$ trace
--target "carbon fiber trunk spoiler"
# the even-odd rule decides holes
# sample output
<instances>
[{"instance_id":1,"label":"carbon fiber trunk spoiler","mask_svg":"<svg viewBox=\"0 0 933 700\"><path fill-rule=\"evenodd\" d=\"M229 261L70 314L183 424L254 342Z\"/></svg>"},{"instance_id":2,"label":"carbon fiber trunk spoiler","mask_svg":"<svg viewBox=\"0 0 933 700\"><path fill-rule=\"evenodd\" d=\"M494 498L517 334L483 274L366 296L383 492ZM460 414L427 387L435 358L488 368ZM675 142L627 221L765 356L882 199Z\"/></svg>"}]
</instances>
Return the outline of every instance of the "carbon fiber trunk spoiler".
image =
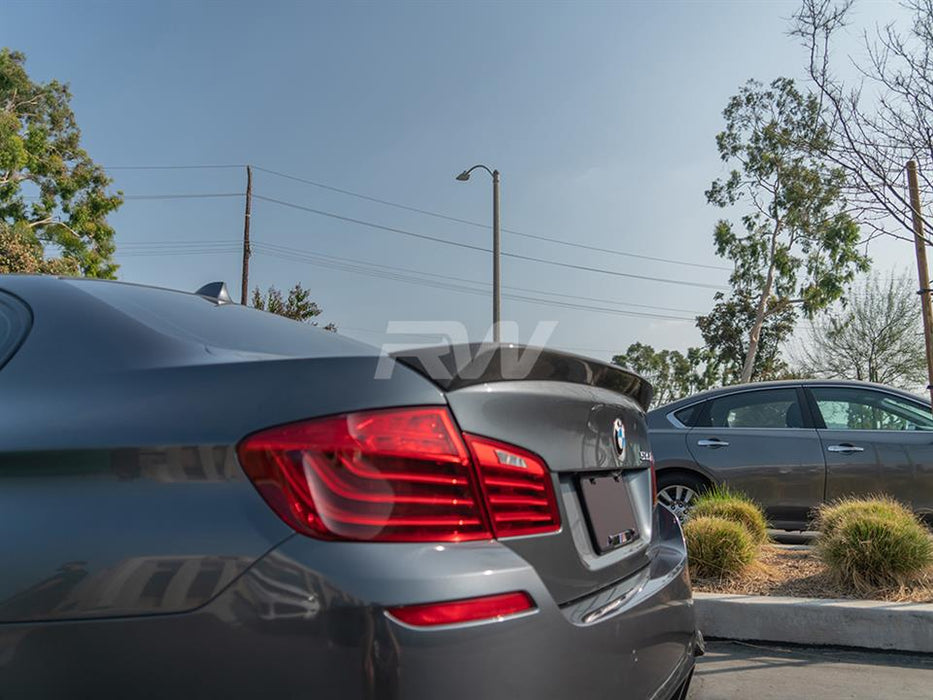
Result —
<instances>
[{"instance_id":1,"label":"carbon fiber trunk spoiler","mask_svg":"<svg viewBox=\"0 0 933 700\"><path fill-rule=\"evenodd\" d=\"M551 349L511 344L483 344L475 343L417 348L392 353L393 358L430 379L444 390L449 391L484 383L506 381L554 381L575 383L607 389L631 397L647 412L653 395L653 387L649 382L633 371L594 359Z\"/></svg>"}]
</instances>

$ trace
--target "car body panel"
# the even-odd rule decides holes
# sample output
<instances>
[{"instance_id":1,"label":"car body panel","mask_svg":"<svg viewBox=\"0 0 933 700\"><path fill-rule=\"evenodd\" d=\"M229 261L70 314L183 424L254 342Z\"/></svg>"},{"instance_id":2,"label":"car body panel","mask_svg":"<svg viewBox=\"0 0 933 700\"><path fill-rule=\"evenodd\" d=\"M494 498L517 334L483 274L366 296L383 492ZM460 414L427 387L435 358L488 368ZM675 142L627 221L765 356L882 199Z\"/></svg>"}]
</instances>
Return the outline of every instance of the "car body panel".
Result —
<instances>
[{"instance_id":1,"label":"car body panel","mask_svg":"<svg viewBox=\"0 0 933 700\"><path fill-rule=\"evenodd\" d=\"M821 422L817 431L821 439L827 466L827 501L849 496L863 496L887 494L910 506L919 513L926 515L933 513L933 430L917 430L842 429L836 425L827 426L817 396L824 389L834 390L837 397L844 396L852 387L814 383L805 388L813 409ZM859 388L859 394L876 397L880 401L883 396L905 401L928 412L930 408L916 398L897 391L872 385Z\"/></svg>"},{"instance_id":2,"label":"car body panel","mask_svg":"<svg viewBox=\"0 0 933 700\"><path fill-rule=\"evenodd\" d=\"M252 697L272 691L287 697L382 698L566 697L579 691L599 695L668 696L688 678L693 664L695 625L682 531L667 510L650 508L650 472L641 453L649 451L642 409L635 399L608 389L564 381L497 381L446 391L419 372L359 343L250 309L169 291L134 287L124 298L117 283L0 276L0 288L24 300L33 313L32 329L0 374L0 533L4 577L0 577L0 686L4 697ZM408 406L448 406L462 428L526 448L547 459L561 505L562 529L557 533L487 541L452 543L364 543L323 541L297 534L272 511L243 472L235 448L246 435L277 425L355 411ZM634 496L642 535L636 546L594 555L574 481L580 473L617 472ZM515 591L528 591L537 610L511 618L428 629L415 629L390 617L385 608ZM625 419L629 454L611 452L611 418Z\"/></svg>"},{"instance_id":3,"label":"car body panel","mask_svg":"<svg viewBox=\"0 0 933 700\"><path fill-rule=\"evenodd\" d=\"M269 360L259 353L250 358L218 348L208 353L203 343L155 331L72 287L100 284L112 291L122 286L104 282L71 283L49 278L5 278L4 287L28 296L34 317L31 332L0 374L0 413L5 428L0 440L0 561L19 563L0 578L0 622L114 616L190 610L202 604L292 531L272 513L241 470L233 450L238 441L256 429L313 416L397 404L444 404L443 393L403 365L386 380L359 383L359 377L374 377L379 352L360 344L359 357L340 351L346 345L337 338L335 357L320 357L324 331L299 327L299 337L310 336L312 341L294 348L313 357ZM177 568L197 582L193 594L159 589ZM269 315L240 307L219 307L192 295L177 295L211 312L246 312L248 317ZM146 589L146 572L161 574ZM91 326L86 333L77 332L81 318ZM141 349L137 352L116 352L120 345ZM358 387L349 395L344 388L351 383ZM65 348L59 340L63 332L69 343Z\"/></svg>"},{"instance_id":4,"label":"car body panel","mask_svg":"<svg viewBox=\"0 0 933 700\"><path fill-rule=\"evenodd\" d=\"M383 545L331 543L293 536L255 564L212 601L190 614L146 616L126 619L3 625L0 629L0 681L5 697L110 697L132 692L142 697L164 697L185 687L184 697L253 697L274 691L285 698L312 694L320 700L354 698L448 698L452 700L522 696L559 700L572 696L665 697L685 679L693 665L694 617L680 529L669 513L659 508L652 568L612 614L588 625L571 621L577 607L613 600L613 588L567 609L554 605L532 566L500 543L464 543L447 546L406 544ZM407 602L455 598L459 595L517 589L528 590L538 606L536 612L498 621L433 629L414 629L387 616L384 607Z\"/></svg>"},{"instance_id":5,"label":"car body panel","mask_svg":"<svg viewBox=\"0 0 933 700\"><path fill-rule=\"evenodd\" d=\"M702 467L695 462L686 444L688 431L670 427L652 428L649 423L650 437L650 442L657 470L672 469L698 469L702 471Z\"/></svg>"},{"instance_id":6,"label":"car body panel","mask_svg":"<svg viewBox=\"0 0 933 700\"><path fill-rule=\"evenodd\" d=\"M933 500L931 496L931 483L933 479L933 436L921 434L904 434L893 431L861 431L819 430L827 466L827 483L826 500L830 501L847 496L862 496L887 494L920 510L929 510ZM834 453L826 448L842 445L855 447L864 451L848 454Z\"/></svg>"},{"instance_id":7,"label":"car body panel","mask_svg":"<svg viewBox=\"0 0 933 700\"><path fill-rule=\"evenodd\" d=\"M243 474L230 447L207 445L195 447L156 447L145 449L43 451L0 454L0 559L7 564L0 580L0 622L111 617L190 610L206 603L274 545L292 534L289 528L272 516Z\"/></svg>"},{"instance_id":8,"label":"car body panel","mask_svg":"<svg viewBox=\"0 0 933 700\"><path fill-rule=\"evenodd\" d=\"M765 506L768 519L780 528L780 523L798 523L806 520L810 511L823 501L825 486L825 467L820 440L815 429L765 429L743 428L718 429L697 427L690 430L687 436L687 446L695 461L709 473L715 474L717 479L744 493ZM722 447L711 447L698 445L703 440L720 440L729 444Z\"/></svg>"},{"instance_id":9,"label":"car body panel","mask_svg":"<svg viewBox=\"0 0 933 700\"><path fill-rule=\"evenodd\" d=\"M581 597L630 575L647 564L646 551L651 539L652 515L644 504L650 502L651 478L649 466L647 432L640 407L630 398L596 387L568 384L555 394L553 381L515 381L466 387L449 393L448 400L460 427L465 431L505 441L535 451L549 465L561 512L562 532L552 535L509 538L502 541L535 565L558 603ZM624 547L601 556L596 553L587 528L579 487L580 473L603 473L620 471L632 497L640 537ZM626 447L621 458L613 444L611 428L616 418L624 419Z\"/></svg>"}]
</instances>

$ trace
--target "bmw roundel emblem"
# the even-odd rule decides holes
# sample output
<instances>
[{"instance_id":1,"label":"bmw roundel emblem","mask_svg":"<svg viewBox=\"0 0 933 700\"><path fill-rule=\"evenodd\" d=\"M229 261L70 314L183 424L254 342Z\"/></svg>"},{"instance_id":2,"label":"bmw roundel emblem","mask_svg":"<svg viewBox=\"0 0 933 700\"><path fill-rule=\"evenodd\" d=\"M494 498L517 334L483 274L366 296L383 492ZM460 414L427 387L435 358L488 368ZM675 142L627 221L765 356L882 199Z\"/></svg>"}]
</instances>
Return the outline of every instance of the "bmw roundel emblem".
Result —
<instances>
[{"instance_id":1,"label":"bmw roundel emblem","mask_svg":"<svg viewBox=\"0 0 933 700\"><path fill-rule=\"evenodd\" d=\"M613 423L613 435L616 449L620 457L624 456L626 444L626 438L624 424L621 418L616 418Z\"/></svg>"}]
</instances>

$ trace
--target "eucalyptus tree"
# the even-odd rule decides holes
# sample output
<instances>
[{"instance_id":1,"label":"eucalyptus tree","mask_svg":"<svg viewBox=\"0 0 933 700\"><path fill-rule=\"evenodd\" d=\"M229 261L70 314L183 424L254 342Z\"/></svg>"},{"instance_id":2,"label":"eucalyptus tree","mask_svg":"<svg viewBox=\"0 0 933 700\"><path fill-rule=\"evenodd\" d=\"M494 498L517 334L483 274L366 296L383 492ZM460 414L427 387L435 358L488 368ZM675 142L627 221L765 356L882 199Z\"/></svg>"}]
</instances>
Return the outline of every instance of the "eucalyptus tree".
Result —
<instances>
[{"instance_id":1,"label":"eucalyptus tree","mask_svg":"<svg viewBox=\"0 0 933 700\"><path fill-rule=\"evenodd\" d=\"M714 238L717 254L732 261L731 298L720 295L710 314L697 320L700 327L714 327L718 319L731 314L746 338L739 381L748 382L753 378L763 329L769 321L779 320L775 330L788 335L799 310L809 318L837 300L857 273L868 269L869 259L858 251L859 227L847 211L843 191L845 172L825 158L833 143L817 96L799 91L791 79L778 77L768 87L751 79L728 103L723 113L726 128L715 137L719 155L730 170L725 178L715 180L706 194L709 203L738 213L738 222L723 218L715 225ZM750 310L750 319L743 313L742 309ZM776 337L778 346L784 338Z\"/></svg>"},{"instance_id":2,"label":"eucalyptus tree","mask_svg":"<svg viewBox=\"0 0 933 700\"><path fill-rule=\"evenodd\" d=\"M60 268L60 264L48 261L49 252L57 252L67 270L89 276L111 278L115 275L113 229L106 218L122 204L122 194L107 191L113 182L80 145L80 131L70 105L71 95L68 85L53 80L45 84L31 80L25 69L25 55L3 47L0 51L0 220L5 226L5 236L20 246L24 255L7 255L5 264L15 266L20 259L25 267L13 271L26 271L35 261L36 250L43 262L38 267Z\"/></svg>"},{"instance_id":3,"label":"eucalyptus tree","mask_svg":"<svg viewBox=\"0 0 933 700\"><path fill-rule=\"evenodd\" d=\"M635 371L650 381L654 389L653 404L657 406L671 402L702 390L718 386L723 380L717 361L705 348L692 347L683 352L665 349L656 350L650 345L637 342L630 345L625 352L614 356L610 362Z\"/></svg>"}]
</instances>

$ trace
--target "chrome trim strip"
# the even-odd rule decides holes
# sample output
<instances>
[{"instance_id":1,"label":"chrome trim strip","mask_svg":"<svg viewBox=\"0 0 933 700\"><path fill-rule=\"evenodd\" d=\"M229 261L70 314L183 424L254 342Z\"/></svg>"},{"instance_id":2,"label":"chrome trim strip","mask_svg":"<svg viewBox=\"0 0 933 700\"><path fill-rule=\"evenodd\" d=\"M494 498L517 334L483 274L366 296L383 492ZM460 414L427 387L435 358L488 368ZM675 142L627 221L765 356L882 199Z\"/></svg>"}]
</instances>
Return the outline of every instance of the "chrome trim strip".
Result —
<instances>
[{"instance_id":1,"label":"chrome trim strip","mask_svg":"<svg viewBox=\"0 0 933 700\"><path fill-rule=\"evenodd\" d=\"M588 624L596 622L608 616L619 609L633 596L642 589L643 585L632 589L621 596L600 607L600 608L585 615L582 619L582 624Z\"/></svg>"}]
</instances>

